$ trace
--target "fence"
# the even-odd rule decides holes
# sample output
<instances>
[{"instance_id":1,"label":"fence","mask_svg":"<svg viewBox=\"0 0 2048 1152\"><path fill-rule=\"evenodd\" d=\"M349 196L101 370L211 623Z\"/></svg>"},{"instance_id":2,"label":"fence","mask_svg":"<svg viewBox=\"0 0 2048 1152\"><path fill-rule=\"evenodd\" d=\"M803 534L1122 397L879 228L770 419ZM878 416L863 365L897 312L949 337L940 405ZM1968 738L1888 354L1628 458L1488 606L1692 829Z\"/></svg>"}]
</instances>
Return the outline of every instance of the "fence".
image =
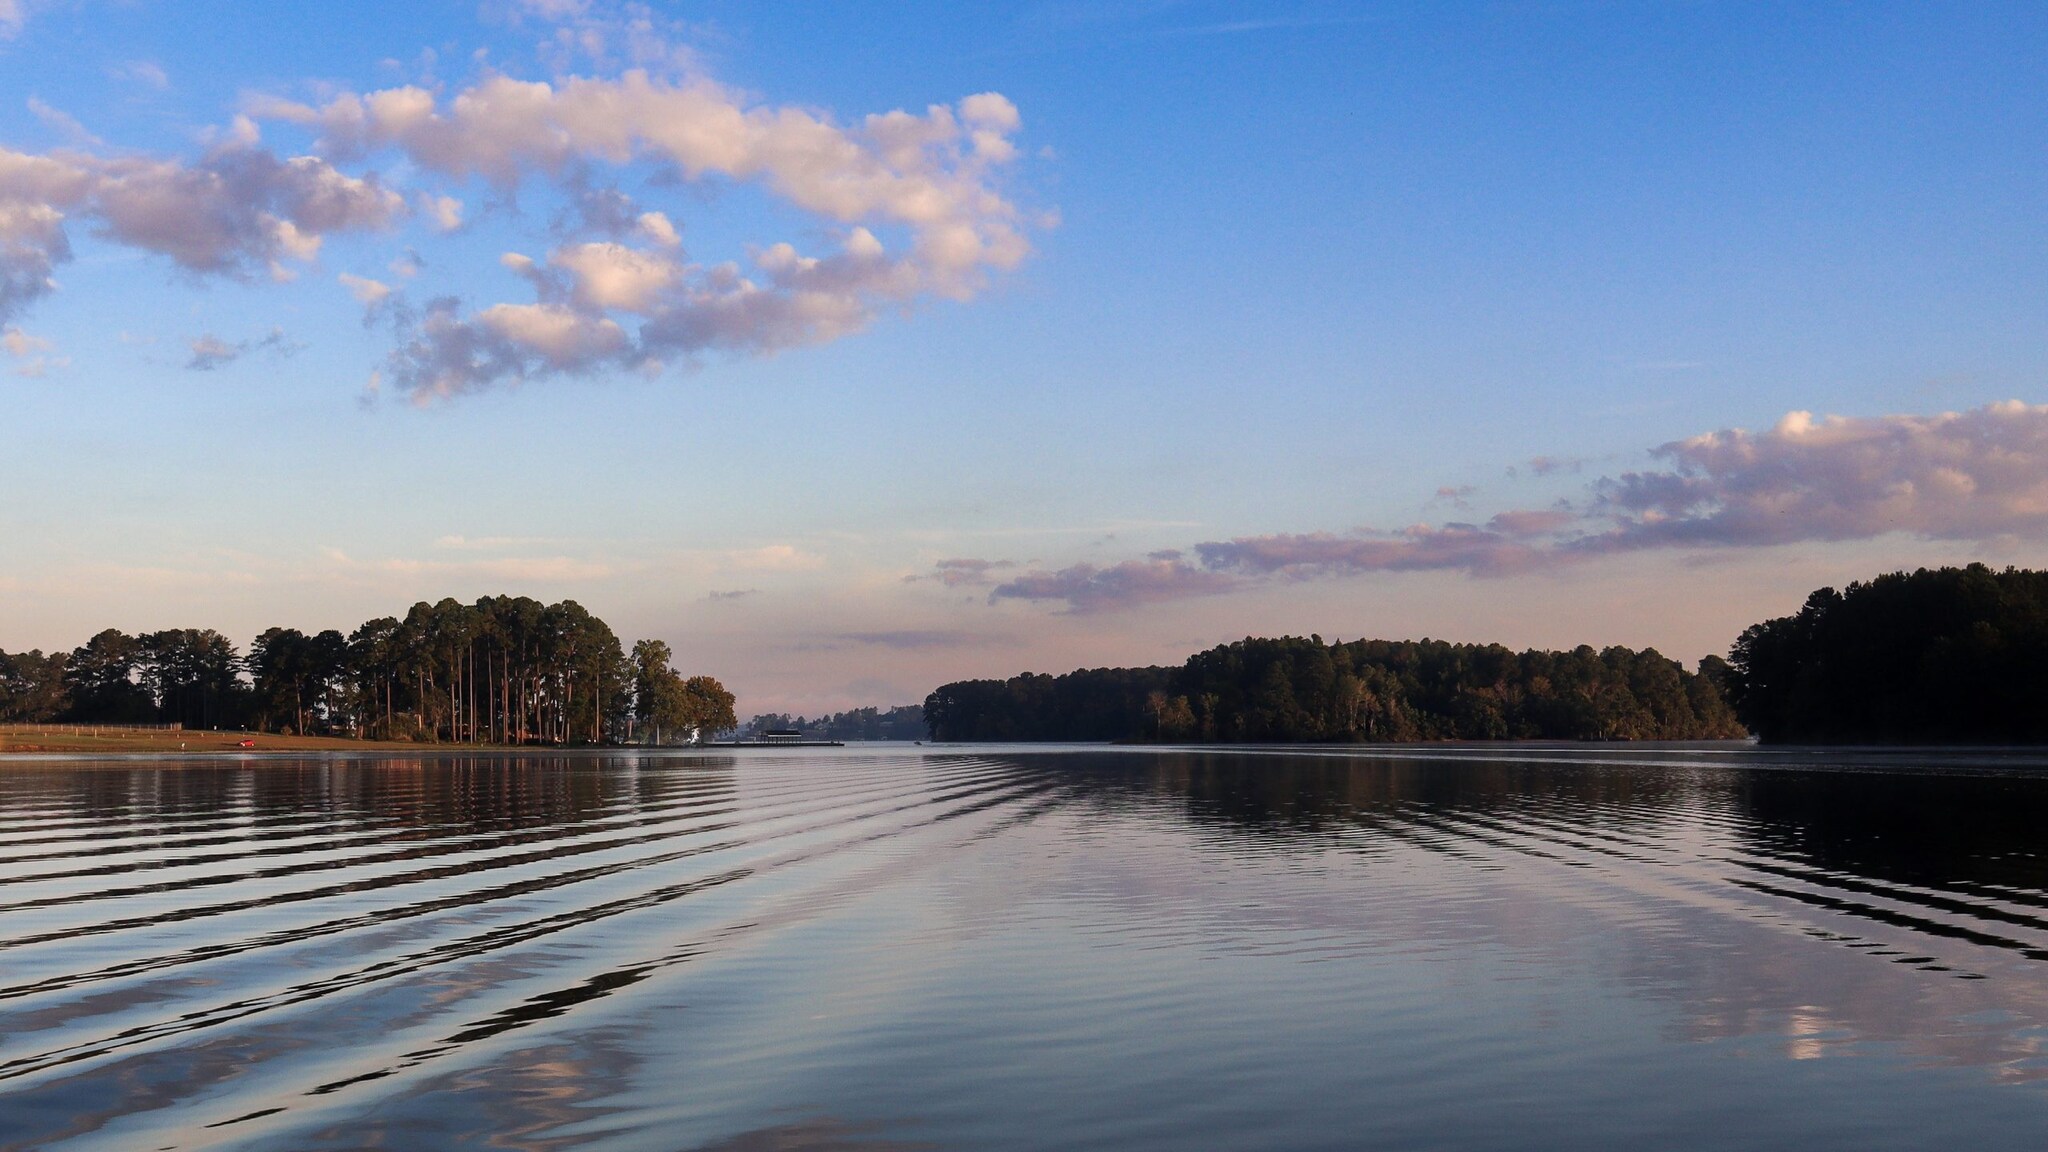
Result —
<instances>
[{"instance_id":1,"label":"fence","mask_svg":"<svg viewBox=\"0 0 2048 1152\"><path fill-rule=\"evenodd\" d=\"M185 730L183 723L153 724L118 724L10 723L0 723L0 731L12 734L96 736L129 732L177 732Z\"/></svg>"}]
</instances>

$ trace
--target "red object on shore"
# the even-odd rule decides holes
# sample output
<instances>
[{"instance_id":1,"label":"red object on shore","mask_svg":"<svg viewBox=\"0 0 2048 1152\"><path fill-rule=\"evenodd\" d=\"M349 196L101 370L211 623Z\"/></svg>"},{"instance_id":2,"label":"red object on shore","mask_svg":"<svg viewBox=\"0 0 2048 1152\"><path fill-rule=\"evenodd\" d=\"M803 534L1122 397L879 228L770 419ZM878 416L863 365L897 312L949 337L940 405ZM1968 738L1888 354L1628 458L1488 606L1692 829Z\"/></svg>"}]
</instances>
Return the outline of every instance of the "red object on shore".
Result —
<instances>
[{"instance_id":1,"label":"red object on shore","mask_svg":"<svg viewBox=\"0 0 2048 1152\"><path fill-rule=\"evenodd\" d=\"M237 747L246 748L255 748L256 742L252 739L244 739L238 743Z\"/></svg>"}]
</instances>

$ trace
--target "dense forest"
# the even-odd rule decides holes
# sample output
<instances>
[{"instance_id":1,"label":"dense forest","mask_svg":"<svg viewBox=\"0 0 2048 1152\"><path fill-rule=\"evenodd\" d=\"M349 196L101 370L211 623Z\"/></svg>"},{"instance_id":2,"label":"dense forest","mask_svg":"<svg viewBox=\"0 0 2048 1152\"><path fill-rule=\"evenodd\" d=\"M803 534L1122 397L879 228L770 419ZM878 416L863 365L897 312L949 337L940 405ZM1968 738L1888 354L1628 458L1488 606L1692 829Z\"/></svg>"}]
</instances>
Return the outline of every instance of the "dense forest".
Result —
<instances>
[{"instance_id":1,"label":"dense forest","mask_svg":"<svg viewBox=\"0 0 2048 1152\"><path fill-rule=\"evenodd\" d=\"M246 654L213 629L172 629L135 635L108 628L71 652L0 654L0 722L156 723L410 741L554 745L615 743L719 732L736 727L733 696L711 677L684 677L672 667L666 644L641 640L628 654L608 625L571 600L549 605L524 597L500 596L466 605L452 599L414 605L404 618L375 618L349 633L272 628L255 637Z\"/></svg>"},{"instance_id":2,"label":"dense forest","mask_svg":"<svg viewBox=\"0 0 2048 1152\"><path fill-rule=\"evenodd\" d=\"M1746 734L1723 695L1726 662L1708 656L1695 673L1654 651L1616 647L1555 652L1425 640L1328 643L1316 637L1242 640L1194 655L1180 668L1103 669L947 684L928 697L924 711L934 739L967 741L1148 739L1217 742L1383 742L1452 739L1542 739L1623 740L1737 738Z\"/></svg>"},{"instance_id":3,"label":"dense forest","mask_svg":"<svg viewBox=\"0 0 2048 1152\"><path fill-rule=\"evenodd\" d=\"M922 705L912 704L885 709L866 707L812 718L784 713L762 713L750 719L744 729L745 735L751 737L773 730L796 730L813 739L845 741L915 740L924 738L927 733Z\"/></svg>"},{"instance_id":4,"label":"dense forest","mask_svg":"<svg viewBox=\"0 0 2048 1152\"><path fill-rule=\"evenodd\" d=\"M774 713L753 717L749 732L781 727L832 740L1068 741L1385 742L1448 739L1725 739L1753 731L1766 741L2048 743L2048 573L1974 566L1891 574L1813 593L1797 613L1746 629L1727 662L1708 656L1694 672L1650 649L1545 651L1443 642L1250 638L1193 655L1180 667L1106 668L944 684L920 705L858 709L813 719ZM644 639L626 651L610 627L577 604L506 596L415 604L403 618L381 616L349 632L268 628L244 652L215 630L102 631L71 652L0 652L0 721L159 724L426 742L568 745L684 740L737 730L733 697L714 678L677 673L668 646Z\"/></svg>"},{"instance_id":5,"label":"dense forest","mask_svg":"<svg viewBox=\"0 0 2048 1152\"><path fill-rule=\"evenodd\" d=\"M1897 573L1812 593L1798 613L1756 624L1743 633L1732 651L1729 692L1738 714L1763 740L1777 742L1923 743L2048 743L2048 572L1973 566Z\"/></svg>"},{"instance_id":6,"label":"dense forest","mask_svg":"<svg viewBox=\"0 0 2048 1152\"><path fill-rule=\"evenodd\" d=\"M945 684L928 696L923 706L927 727L932 739L952 741L1091 741L1125 739L1155 734L1158 726L1148 715L1172 683L1175 670L1161 667L1085 669L1057 676L1027 673L1005 680L975 680Z\"/></svg>"}]
</instances>

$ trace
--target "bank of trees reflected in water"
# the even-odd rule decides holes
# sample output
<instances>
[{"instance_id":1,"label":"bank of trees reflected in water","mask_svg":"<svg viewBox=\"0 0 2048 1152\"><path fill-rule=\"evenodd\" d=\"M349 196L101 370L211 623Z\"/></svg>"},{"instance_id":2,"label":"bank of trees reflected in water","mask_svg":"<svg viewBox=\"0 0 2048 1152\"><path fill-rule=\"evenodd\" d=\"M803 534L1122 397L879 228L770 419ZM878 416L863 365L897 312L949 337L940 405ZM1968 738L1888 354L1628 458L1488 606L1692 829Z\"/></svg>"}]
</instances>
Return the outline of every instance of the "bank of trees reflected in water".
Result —
<instances>
[{"instance_id":1,"label":"bank of trees reflected in water","mask_svg":"<svg viewBox=\"0 0 2048 1152\"><path fill-rule=\"evenodd\" d=\"M2024 890L2048 890L2048 848L2039 831L2048 825L2048 776L2031 760L2012 770L1985 770L1977 760L1949 772L1931 755L1924 770L1913 770L1911 755L1859 769L1851 752L1824 767L1771 766L1736 753L1639 752L1602 757L1559 748L1372 756L1162 752L1138 758L1123 754L1060 754L1108 790L1135 789L1182 803L1189 818L1280 837L1353 828L1378 816L1406 812L1522 813L1566 826L1647 834L1669 820L1708 818L1764 853L1799 857L1822 867L1881 875L1904 882L1997 884Z\"/></svg>"},{"instance_id":2,"label":"bank of trees reflected in water","mask_svg":"<svg viewBox=\"0 0 2048 1152\"><path fill-rule=\"evenodd\" d=\"M134 824L170 819L187 829L193 816L257 830L264 826L375 824L392 835L443 836L467 830L565 829L616 814L668 804L686 792L694 799L734 789L733 756L694 755L662 761L667 770L647 771L638 755L488 755L360 756L116 767L99 765L87 770L0 774L0 810L20 811L30 805L131 831Z\"/></svg>"},{"instance_id":3,"label":"bank of trees reflected in water","mask_svg":"<svg viewBox=\"0 0 2048 1152\"><path fill-rule=\"evenodd\" d=\"M1738 738L1746 734L1722 694L1726 662L1707 656L1693 671L1651 649L1512 650L1502 645L1370 640L1328 643L1312 637L1249 638L1192 655L1179 667L1085 669L1059 676L1027 674L1004 680L965 681L944 685L927 698L923 713L935 739L953 741L1157 740L1214 743L1382 743L1427 740L1694 740Z\"/></svg>"},{"instance_id":4,"label":"bank of trees reflected in water","mask_svg":"<svg viewBox=\"0 0 2048 1152\"><path fill-rule=\"evenodd\" d=\"M1045 761L1086 776L1085 793L1098 802L1166 812L1200 827L1224 830L1264 849L1377 853L1399 847L1544 858L1620 869L1655 859L1697 867L1719 860L1740 866L1738 881L1749 890L1886 927L1992 948L2031 960L2048 960L2048 851L2039 830L2048 826L2048 774L2026 767L1913 768L1911 759L1856 767L1854 755L1811 768L1773 766L1730 753L1642 752L1643 760L1579 755L1555 748L1403 757L1196 752L1063 754Z\"/></svg>"},{"instance_id":5,"label":"bank of trees reflected in water","mask_svg":"<svg viewBox=\"0 0 2048 1152\"><path fill-rule=\"evenodd\" d=\"M1116 881L1119 914L1155 905L1179 917L1219 917L1250 938L1242 947L1306 948L1325 959L1419 955L1453 964L1486 954L1582 959L1588 947L1603 958L1605 977L1681 1011L1674 1027L1692 1041L1782 1036L1783 1055L1802 1060L1884 1043L1940 1064L1993 1067L1999 1079L2048 1079L2038 1040L2048 1033L2048 863L2038 831L2048 819L2048 775L2039 761L1985 755L1957 765L1899 755L1750 753L1653 747L1606 754L1554 747L1379 755L1203 752L1056 754L1018 759L1051 773L1073 764L1073 800L1102 810L1104 828L1132 818L1164 829L1189 828L1220 862L1214 874L1134 894L1128 875ZM1262 864L1311 877L1320 898L1258 899L1228 879ZM1223 931L1212 918L1199 926L1206 939Z\"/></svg>"},{"instance_id":6,"label":"bank of trees reflected in water","mask_svg":"<svg viewBox=\"0 0 2048 1152\"><path fill-rule=\"evenodd\" d=\"M2048 1031L2048 987L2033 959L2048 937L2043 874L2028 829L2048 813L2048 775L1939 772L1933 763L1694 746L1544 746L1390 750L856 749L666 753L370 755L29 766L0 776L1 1078L20 1107L0 1114L0 1142L90 1130L162 1106L168 1124L241 1123L276 1147L338 1148L435 1131L535 1148L576 1146L566 1132L652 1133L697 1107L695 1133L660 1147L878 1146L915 1137L925 1099L1012 1099L1020 1049L1057 1074L1079 1053L1118 1116L1127 1094L1216 1072L1241 1085L1273 1071L1329 1100L1412 1106L1412 1068L1453 1068L1454 1111L1554 1066L1553 1094L1598 1081L1601 1045L1620 1043L1670 1077L1708 1070L1695 1042L1759 1045L1793 1060L1885 1049L2020 1080L2048 1072L2029 1046Z\"/></svg>"},{"instance_id":7,"label":"bank of trees reflected in water","mask_svg":"<svg viewBox=\"0 0 2048 1152\"><path fill-rule=\"evenodd\" d=\"M187 728L234 729L407 741L531 745L607 744L670 736L683 739L735 728L734 697L714 677L679 674L668 644L644 639L627 651L608 624L571 599L548 605L527 597L488 596L468 605L452 599L417 603L403 616L371 619L349 633L270 627L255 637L245 655L227 637L210 629L173 628L133 635L107 628L70 652L0 654L0 723L178 724Z\"/></svg>"}]
</instances>

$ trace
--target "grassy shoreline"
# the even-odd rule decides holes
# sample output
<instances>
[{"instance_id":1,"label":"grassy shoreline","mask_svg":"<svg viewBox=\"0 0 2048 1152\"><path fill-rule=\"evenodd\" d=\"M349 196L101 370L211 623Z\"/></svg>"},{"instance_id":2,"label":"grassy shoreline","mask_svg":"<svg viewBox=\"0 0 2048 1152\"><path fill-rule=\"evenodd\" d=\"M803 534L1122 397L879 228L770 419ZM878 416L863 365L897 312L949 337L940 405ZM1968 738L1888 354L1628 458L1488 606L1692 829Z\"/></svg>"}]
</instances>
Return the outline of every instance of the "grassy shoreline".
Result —
<instances>
[{"instance_id":1,"label":"grassy shoreline","mask_svg":"<svg viewBox=\"0 0 2048 1152\"><path fill-rule=\"evenodd\" d=\"M474 744L434 744L317 736L291 736L260 732L203 730L125 730L111 727L97 732L0 730L0 756L63 753L206 753L240 751L285 751L404 750L424 753L474 749L532 751L530 746Z\"/></svg>"}]
</instances>

